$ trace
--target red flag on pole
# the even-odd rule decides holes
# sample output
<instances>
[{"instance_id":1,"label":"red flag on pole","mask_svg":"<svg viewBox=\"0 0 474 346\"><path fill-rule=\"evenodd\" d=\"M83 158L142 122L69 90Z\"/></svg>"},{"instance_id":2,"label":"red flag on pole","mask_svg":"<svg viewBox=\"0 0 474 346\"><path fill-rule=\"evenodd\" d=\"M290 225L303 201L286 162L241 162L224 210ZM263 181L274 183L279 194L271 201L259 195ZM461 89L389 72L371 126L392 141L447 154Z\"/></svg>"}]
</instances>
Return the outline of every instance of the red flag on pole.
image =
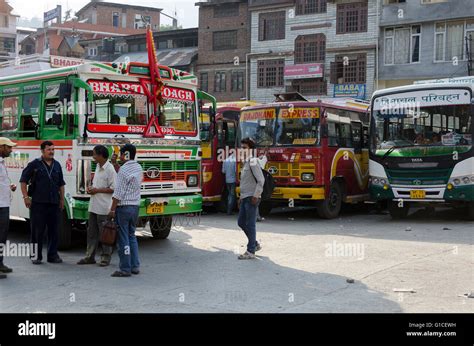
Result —
<instances>
[{"instance_id":1,"label":"red flag on pole","mask_svg":"<svg viewBox=\"0 0 474 346\"><path fill-rule=\"evenodd\" d=\"M164 84L161 78L155 46L153 35L150 25L147 30L147 45L150 76L150 87L151 89L149 94L148 101L152 106L152 114L144 134L145 137L164 137L164 135L159 124L157 113L159 106L164 106L164 101L162 95Z\"/></svg>"}]
</instances>

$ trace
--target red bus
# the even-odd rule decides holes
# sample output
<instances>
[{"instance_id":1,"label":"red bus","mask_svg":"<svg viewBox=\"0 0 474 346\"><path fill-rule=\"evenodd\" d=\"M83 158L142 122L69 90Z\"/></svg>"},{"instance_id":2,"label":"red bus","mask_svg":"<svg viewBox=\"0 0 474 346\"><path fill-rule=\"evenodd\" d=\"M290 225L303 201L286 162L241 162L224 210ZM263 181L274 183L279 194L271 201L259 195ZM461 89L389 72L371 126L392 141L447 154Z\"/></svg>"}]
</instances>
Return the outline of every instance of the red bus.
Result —
<instances>
[{"instance_id":1,"label":"red bus","mask_svg":"<svg viewBox=\"0 0 474 346\"><path fill-rule=\"evenodd\" d=\"M266 155L267 160L266 168L274 178L276 187L270 201L263 201L260 206L261 215L269 214L272 208L280 204L285 204L290 207L301 205L315 205L320 217L330 219L338 216L343 203L356 203L369 199L368 186L368 103L351 99L325 99L310 103L299 94L295 101L285 101L245 108L241 112L238 140L249 137L256 141L258 156ZM292 95L286 95L286 99Z\"/></svg>"},{"instance_id":2,"label":"red bus","mask_svg":"<svg viewBox=\"0 0 474 346\"><path fill-rule=\"evenodd\" d=\"M258 105L256 101L234 101L236 102L217 103L217 107L215 119L212 124L209 116L208 107L203 107L201 115L201 129L202 151L203 155L202 160L202 184L203 206L217 206L219 210L226 211L225 200L225 178L222 172L222 167L223 159L227 158L224 154L231 149L235 149L238 124L240 116L241 109L245 107Z\"/></svg>"}]
</instances>

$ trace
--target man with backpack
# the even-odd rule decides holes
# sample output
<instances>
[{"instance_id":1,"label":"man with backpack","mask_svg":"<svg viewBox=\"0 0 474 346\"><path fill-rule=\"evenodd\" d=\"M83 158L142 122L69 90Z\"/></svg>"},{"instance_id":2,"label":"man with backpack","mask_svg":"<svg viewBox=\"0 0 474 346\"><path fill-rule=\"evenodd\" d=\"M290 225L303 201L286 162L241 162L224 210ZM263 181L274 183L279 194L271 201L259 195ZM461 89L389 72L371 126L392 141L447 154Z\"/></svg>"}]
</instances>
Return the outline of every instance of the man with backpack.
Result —
<instances>
[{"instance_id":1,"label":"man with backpack","mask_svg":"<svg viewBox=\"0 0 474 346\"><path fill-rule=\"evenodd\" d=\"M261 250L261 246L256 239L256 227L257 209L264 190L265 181L265 177L257 158L252 155L256 147L255 143L251 138L246 138L241 141L241 148L247 155L242 169L240 181L240 189L239 210L238 225L245 233L248 239L247 251L237 258L241 260L256 259L255 252Z\"/></svg>"}]
</instances>

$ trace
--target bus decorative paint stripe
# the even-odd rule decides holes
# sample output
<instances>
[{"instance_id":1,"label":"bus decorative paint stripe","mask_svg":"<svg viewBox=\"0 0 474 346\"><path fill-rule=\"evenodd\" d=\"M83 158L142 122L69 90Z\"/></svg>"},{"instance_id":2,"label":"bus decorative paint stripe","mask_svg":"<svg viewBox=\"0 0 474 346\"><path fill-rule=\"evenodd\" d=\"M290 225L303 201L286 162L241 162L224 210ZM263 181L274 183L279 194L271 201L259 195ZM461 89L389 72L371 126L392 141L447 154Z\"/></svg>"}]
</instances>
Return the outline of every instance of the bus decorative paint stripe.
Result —
<instances>
[{"instance_id":1,"label":"bus decorative paint stripe","mask_svg":"<svg viewBox=\"0 0 474 346\"><path fill-rule=\"evenodd\" d=\"M243 111L241 117L241 121L261 120L274 119L276 118L276 113L275 109L271 108L273 109L267 109L248 111Z\"/></svg>"},{"instance_id":2,"label":"bus decorative paint stripe","mask_svg":"<svg viewBox=\"0 0 474 346\"><path fill-rule=\"evenodd\" d=\"M146 126L142 125L133 125L99 124L94 123L92 124L89 123L87 126L87 131L95 133L121 133L138 134L142 134L145 132ZM195 136L197 131L177 131L173 128L169 127L161 127L163 134L168 135L176 135Z\"/></svg>"},{"instance_id":3,"label":"bus decorative paint stripe","mask_svg":"<svg viewBox=\"0 0 474 346\"><path fill-rule=\"evenodd\" d=\"M356 156L353 149L349 148L340 148L335 154L332 161L331 168L331 181L336 175L337 171L337 167L341 158L344 160L351 160L354 164L353 166L355 175L360 189L365 189L368 183L369 173L368 169L364 172L360 164L361 160L361 155L366 155L369 153L363 151L362 154Z\"/></svg>"},{"instance_id":4,"label":"bus decorative paint stripe","mask_svg":"<svg viewBox=\"0 0 474 346\"><path fill-rule=\"evenodd\" d=\"M18 146L14 148L23 147L31 148L29 147L38 148L40 147L40 145L46 140L13 140L17 145ZM73 140L51 140L55 146L56 148L61 147L65 147L72 148L73 144Z\"/></svg>"},{"instance_id":5,"label":"bus decorative paint stripe","mask_svg":"<svg viewBox=\"0 0 474 346\"><path fill-rule=\"evenodd\" d=\"M320 116L320 109L318 108L296 108L292 109L281 109L280 112L280 117L284 119L312 119L319 118Z\"/></svg>"}]
</instances>

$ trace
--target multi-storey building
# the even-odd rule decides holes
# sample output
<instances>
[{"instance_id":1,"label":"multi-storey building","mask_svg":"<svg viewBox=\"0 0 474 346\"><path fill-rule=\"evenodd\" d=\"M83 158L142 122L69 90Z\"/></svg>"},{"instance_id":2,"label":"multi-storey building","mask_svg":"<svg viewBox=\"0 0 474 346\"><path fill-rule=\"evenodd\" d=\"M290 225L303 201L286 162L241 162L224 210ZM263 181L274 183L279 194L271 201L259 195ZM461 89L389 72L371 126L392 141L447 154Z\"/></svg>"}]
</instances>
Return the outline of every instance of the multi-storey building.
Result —
<instances>
[{"instance_id":1,"label":"multi-storey building","mask_svg":"<svg viewBox=\"0 0 474 346\"><path fill-rule=\"evenodd\" d=\"M94 0L90 2L85 6L75 13L78 18L78 21L96 25L109 26L116 28L129 29L145 29L148 22L150 25L151 23L152 29L157 30L160 28L160 16L162 9L151 7L113 3Z\"/></svg>"},{"instance_id":2,"label":"multi-storey building","mask_svg":"<svg viewBox=\"0 0 474 346\"><path fill-rule=\"evenodd\" d=\"M297 91L308 97L348 97L369 98L375 87L375 72L378 31L377 15L379 8L376 0L249 0L249 7L251 18L251 52L249 56L249 69L250 79L248 96L259 101L266 102L274 100L273 94L289 91Z\"/></svg>"},{"instance_id":3,"label":"multi-storey building","mask_svg":"<svg viewBox=\"0 0 474 346\"><path fill-rule=\"evenodd\" d=\"M248 0L211 0L206 2L198 2L199 10L199 44L197 70L201 89L211 92L220 101L234 101L246 98L246 59L250 49Z\"/></svg>"},{"instance_id":4,"label":"multi-storey building","mask_svg":"<svg viewBox=\"0 0 474 346\"><path fill-rule=\"evenodd\" d=\"M12 59L18 55L17 26L17 20L19 16L13 13L13 8L4 0L0 0L0 61L4 61Z\"/></svg>"},{"instance_id":5,"label":"multi-storey building","mask_svg":"<svg viewBox=\"0 0 474 346\"><path fill-rule=\"evenodd\" d=\"M469 68L474 56L472 52L474 40L474 4L472 0L383 0L380 22L379 87L390 87L410 84L417 80L465 76L473 71Z\"/></svg>"}]
</instances>

